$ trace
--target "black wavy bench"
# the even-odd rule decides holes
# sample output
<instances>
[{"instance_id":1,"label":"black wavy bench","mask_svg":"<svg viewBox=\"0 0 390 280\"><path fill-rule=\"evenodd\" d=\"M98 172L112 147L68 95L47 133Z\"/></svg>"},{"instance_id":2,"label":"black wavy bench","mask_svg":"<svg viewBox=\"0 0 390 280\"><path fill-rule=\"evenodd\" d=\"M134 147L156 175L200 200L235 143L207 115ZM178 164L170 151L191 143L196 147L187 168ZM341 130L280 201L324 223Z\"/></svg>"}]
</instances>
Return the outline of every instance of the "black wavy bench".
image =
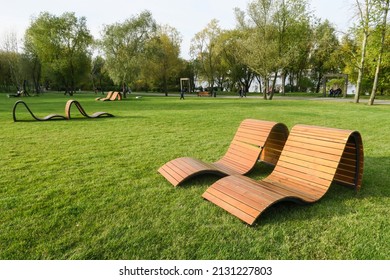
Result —
<instances>
[{"instance_id":1,"label":"black wavy bench","mask_svg":"<svg viewBox=\"0 0 390 280\"><path fill-rule=\"evenodd\" d=\"M42 118L35 116L34 114L25 102L21 100L17 100L13 107L13 118L14 122L16 122L18 121L16 117L16 110L19 104L23 104L28 111L35 120L40 121L59 120L64 120L68 119L65 116L57 114L51 114L46 116Z\"/></svg>"},{"instance_id":2,"label":"black wavy bench","mask_svg":"<svg viewBox=\"0 0 390 280\"><path fill-rule=\"evenodd\" d=\"M21 100L19 100L14 104L13 109L13 118L14 122L21 121L17 119L16 114L16 110L19 105L19 104L23 104L33 118L34 119L38 121L62 120L70 120L71 118L71 108L73 104L75 105L78 110L84 117L89 118L111 117L115 116L111 114L106 112L96 112L91 115L87 114L86 112L79 102L75 100L68 100L65 106L65 116L57 114L51 114L46 116L42 118L36 116L31 110L25 102Z\"/></svg>"}]
</instances>

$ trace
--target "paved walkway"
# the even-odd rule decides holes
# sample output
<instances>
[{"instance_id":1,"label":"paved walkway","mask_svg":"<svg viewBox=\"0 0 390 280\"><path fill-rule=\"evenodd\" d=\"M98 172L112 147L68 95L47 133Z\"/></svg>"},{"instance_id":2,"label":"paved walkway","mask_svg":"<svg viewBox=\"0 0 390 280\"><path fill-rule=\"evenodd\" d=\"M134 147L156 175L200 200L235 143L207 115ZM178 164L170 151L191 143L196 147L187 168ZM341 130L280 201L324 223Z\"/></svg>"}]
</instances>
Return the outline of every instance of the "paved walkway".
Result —
<instances>
[{"instance_id":1,"label":"paved walkway","mask_svg":"<svg viewBox=\"0 0 390 280\"><path fill-rule=\"evenodd\" d=\"M316 97L310 96L306 97L302 96L291 96L285 95L287 96L274 95L273 100L307 100L318 101L341 102L347 102L352 103L355 101L351 98L343 98L321 97ZM137 95L142 96L156 96L165 97L164 93L135 93L130 94L137 97ZM390 105L390 100L384 100L376 99L373 105ZM216 98L224 98L239 99L242 97L231 95L218 95L218 93ZM260 99L264 98L260 95L251 95L243 98L254 99ZM180 94L174 93L169 93L168 96L171 97L180 97ZM368 104L368 99L360 99L360 103L364 104ZM184 95L191 97L197 97L194 93L190 95ZM200 98L212 98L210 97L198 97Z\"/></svg>"}]
</instances>

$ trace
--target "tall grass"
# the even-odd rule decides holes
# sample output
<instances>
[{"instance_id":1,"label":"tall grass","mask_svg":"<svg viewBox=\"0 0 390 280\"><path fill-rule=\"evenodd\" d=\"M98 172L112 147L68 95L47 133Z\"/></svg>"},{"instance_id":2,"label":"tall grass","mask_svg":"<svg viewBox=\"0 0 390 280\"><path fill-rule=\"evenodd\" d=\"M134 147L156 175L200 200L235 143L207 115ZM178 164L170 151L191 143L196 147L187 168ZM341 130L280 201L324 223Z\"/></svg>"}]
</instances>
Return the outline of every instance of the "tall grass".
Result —
<instances>
[{"instance_id":1,"label":"tall grass","mask_svg":"<svg viewBox=\"0 0 390 280\"><path fill-rule=\"evenodd\" d=\"M136 99L134 95L123 101L96 102L93 94L79 94L72 97L80 102L88 113L104 111L114 114L115 118L86 119L73 110L71 121L29 122L30 117L21 106L16 113L24 122L12 122L12 106L16 100L0 94L0 259L390 259L390 177L389 173L390 159L389 137L390 133L390 105L370 106L326 101L282 100L267 101L256 99L186 97L185 101L175 97L146 97ZM362 189L358 193L334 184L323 198L313 205L300 205L292 203L278 203L263 213L254 226L250 227L213 204L201 198L202 194L218 177L206 176L190 180L182 186L173 188L156 170L167 161L180 156L190 156L211 162L219 159L225 152L240 122L247 117L282 122L289 127L301 123L357 130L361 133L364 141L365 163ZM54 94L45 94L39 97L24 98L35 114L42 117L51 113L63 113L67 97ZM258 180L270 173L273 169L260 163L248 176Z\"/></svg>"}]
</instances>

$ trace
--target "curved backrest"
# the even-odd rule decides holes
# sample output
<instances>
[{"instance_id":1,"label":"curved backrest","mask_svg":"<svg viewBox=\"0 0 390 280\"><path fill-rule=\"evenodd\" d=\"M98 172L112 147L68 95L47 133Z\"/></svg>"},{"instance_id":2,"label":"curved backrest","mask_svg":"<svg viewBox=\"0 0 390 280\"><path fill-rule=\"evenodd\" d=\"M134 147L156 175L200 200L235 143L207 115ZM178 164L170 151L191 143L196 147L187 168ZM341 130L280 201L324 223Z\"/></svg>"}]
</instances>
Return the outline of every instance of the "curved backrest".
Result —
<instances>
[{"instance_id":1,"label":"curved backrest","mask_svg":"<svg viewBox=\"0 0 390 280\"><path fill-rule=\"evenodd\" d=\"M51 114L43 118L40 118L34 115L34 114L24 101L20 100L16 101L13 107L13 118L14 122L17 122L16 113L16 108L17 108L19 104L23 104L33 118L38 121L43 121L56 120L60 119L62 120L66 119L66 117L61 115L55 114Z\"/></svg>"},{"instance_id":2,"label":"curved backrest","mask_svg":"<svg viewBox=\"0 0 390 280\"><path fill-rule=\"evenodd\" d=\"M266 162L272 164L276 163L282 150L289 133L287 128L284 124L268 121L249 119L245 119L240 125L225 155L216 163L220 163L230 165L234 164L238 170L242 170L243 175L244 174L250 171L256 163L261 153L266 152L260 157Z\"/></svg>"},{"instance_id":3,"label":"curved backrest","mask_svg":"<svg viewBox=\"0 0 390 280\"><path fill-rule=\"evenodd\" d=\"M75 104L77 108L82 115L86 117L90 117L89 116L85 111L79 102L75 100L68 100L65 107L65 114L67 119L70 119L71 117L71 108L73 104Z\"/></svg>"},{"instance_id":4,"label":"curved backrest","mask_svg":"<svg viewBox=\"0 0 390 280\"><path fill-rule=\"evenodd\" d=\"M364 159L362 141L360 133L356 131L329 128L303 125L296 125L292 129L281 154L278 162L273 172L265 180L275 182L279 182L294 188L298 193L300 192L312 195L313 201L317 200L325 194L333 181L359 189L361 186L363 170L363 161Z\"/></svg>"},{"instance_id":5,"label":"curved backrest","mask_svg":"<svg viewBox=\"0 0 390 280\"><path fill-rule=\"evenodd\" d=\"M108 99L112 97L110 96L112 96L114 92L112 91L110 91L106 94L108 95L104 98Z\"/></svg>"},{"instance_id":6,"label":"curved backrest","mask_svg":"<svg viewBox=\"0 0 390 280\"><path fill-rule=\"evenodd\" d=\"M16 109L19 104L23 104L30 114L35 120L40 120L40 118L36 117L24 101L20 100L19 100L17 101L16 101L13 107L13 118L14 122L17 122L16 113Z\"/></svg>"},{"instance_id":7,"label":"curved backrest","mask_svg":"<svg viewBox=\"0 0 390 280\"><path fill-rule=\"evenodd\" d=\"M117 99L120 100L122 99L122 97L121 93L117 92L114 92L111 97L111 98L108 99L111 101L113 101Z\"/></svg>"}]
</instances>

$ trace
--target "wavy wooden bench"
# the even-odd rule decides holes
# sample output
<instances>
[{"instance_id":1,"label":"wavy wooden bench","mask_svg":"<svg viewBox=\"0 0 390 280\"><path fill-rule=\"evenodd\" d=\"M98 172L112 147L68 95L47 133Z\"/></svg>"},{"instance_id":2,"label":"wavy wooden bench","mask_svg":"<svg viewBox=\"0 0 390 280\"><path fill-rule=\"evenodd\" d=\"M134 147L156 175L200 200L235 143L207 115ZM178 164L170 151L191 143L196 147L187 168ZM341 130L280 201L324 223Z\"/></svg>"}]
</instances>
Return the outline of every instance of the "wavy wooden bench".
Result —
<instances>
[{"instance_id":1,"label":"wavy wooden bench","mask_svg":"<svg viewBox=\"0 0 390 280\"><path fill-rule=\"evenodd\" d=\"M111 101L120 100L118 101L122 100L122 94L119 92L112 92L112 93L109 97L97 99L95 100L102 101Z\"/></svg>"},{"instance_id":2,"label":"wavy wooden bench","mask_svg":"<svg viewBox=\"0 0 390 280\"><path fill-rule=\"evenodd\" d=\"M209 187L202 196L217 205L249 224L253 224L263 211L275 203L286 200L298 202L313 203L323 197L328 190L332 182L351 187L357 190L361 188L364 156L362 140L359 132L346 130L300 125L296 125L292 129L277 163L272 173L262 181L256 181L244 176L235 175L222 178Z\"/></svg>"},{"instance_id":3,"label":"wavy wooden bench","mask_svg":"<svg viewBox=\"0 0 390 280\"><path fill-rule=\"evenodd\" d=\"M267 163L272 164L276 163L288 136L288 128L283 124L274 122L248 119L242 122L239 127L226 153L221 159L214 163L207 163L195 158L187 157L183 157L172 160L168 162L159 168L158 172L164 176L172 185L176 186L192 177L202 174L215 174L222 176L237 174L246 174L251 170L259 159Z\"/></svg>"},{"instance_id":4,"label":"wavy wooden bench","mask_svg":"<svg viewBox=\"0 0 390 280\"><path fill-rule=\"evenodd\" d=\"M110 99L114 92L113 91L109 91L106 96L107 97L101 97L95 98L96 101L105 99L106 100Z\"/></svg>"},{"instance_id":5,"label":"wavy wooden bench","mask_svg":"<svg viewBox=\"0 0 390 280\"><path fill-rule=\"evenodd\" d=\"M13 118L14 122L16 122L18 121L16 115L16 110L19 104L23 104L33 118L38 121L42 121L57 120L64 120L68 119L64 116L57 114L51 114L46 116L42 118L35 116L34 113L33 113L25 102L21 100L17 100L13 107Z\"/></svg>"},{"instance_id":6,"label":"wavy wooden bench","mask_svg":"<svg viewBox=\"0 0 390 280\"><path fill-rule=\"evenodd\" d=\"M111 114L106 112L96 112L91 115L87 114L86 112L79 102L75 100L68 100L65 107L65 114L67 119L70 119L71 117L71 108L73 104L74 104L80 113L85 117L90 118L109 117L113 117L115 116Z\"/></svg>"}]
</instances>

